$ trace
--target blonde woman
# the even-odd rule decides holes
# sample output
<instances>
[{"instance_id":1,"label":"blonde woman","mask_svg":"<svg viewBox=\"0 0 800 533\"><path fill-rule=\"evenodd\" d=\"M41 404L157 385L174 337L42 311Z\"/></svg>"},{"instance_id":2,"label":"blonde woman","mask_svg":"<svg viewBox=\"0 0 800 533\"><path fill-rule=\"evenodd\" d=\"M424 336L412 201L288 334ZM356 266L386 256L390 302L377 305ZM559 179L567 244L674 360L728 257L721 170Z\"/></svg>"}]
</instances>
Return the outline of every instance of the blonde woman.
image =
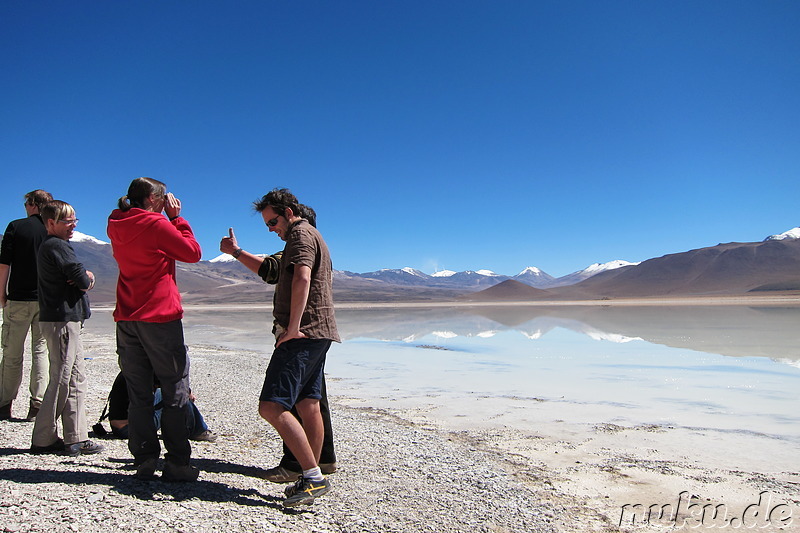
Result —
<instances>
[{"instance_id":1,"label":"blonde woman","mask_svg":"<svg viewBox=\"0 0 800 533\"><path fill-rule=\"evenodd\" d=\"M48 347L50 363L50 378L39 412L35 418L31 449L31 453L49 453L62 451L71 456L100 453L105 447L88 439L85 399L87 387L82 344L80 336L84 321L91 315L86 292L94 286L95 278L77 259L70 243L78 220L73 207L63 201L53 201L42 207L41 214L48 236L40 246L37 259L38 281L39 325ZM60 418L63 429L63 440L57 437L57 422Z\"/></svg>"}]
</instances>

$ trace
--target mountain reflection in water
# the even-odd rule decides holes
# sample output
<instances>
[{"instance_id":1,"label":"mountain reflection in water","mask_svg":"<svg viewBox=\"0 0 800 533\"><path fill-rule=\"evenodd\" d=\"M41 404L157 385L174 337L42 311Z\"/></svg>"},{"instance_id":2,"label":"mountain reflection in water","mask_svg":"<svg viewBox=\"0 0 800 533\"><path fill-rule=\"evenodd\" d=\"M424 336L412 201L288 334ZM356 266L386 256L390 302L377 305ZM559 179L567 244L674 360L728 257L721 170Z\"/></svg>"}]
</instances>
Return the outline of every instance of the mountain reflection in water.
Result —
<instances>
[{"instance_id":1,"label":"mountain reflection in water","mask_svg":"<svg viewBox=\"0 0 800 533\"><path fill-rule=\"evenodd\" d=\"M525 306L476 307L449 308L347 309L336 312L343 339L368 338L383 340L412 341L432 334L442 338L492 336L501 331L516 331L533 340L541 338L557 328L561 328L584 334L593 339L620 342L643 340L654 344L737 357L766 357L784 362L800 363L800 307L696 306L549 306L545 307Z\"/></svg>"}]
</instances>

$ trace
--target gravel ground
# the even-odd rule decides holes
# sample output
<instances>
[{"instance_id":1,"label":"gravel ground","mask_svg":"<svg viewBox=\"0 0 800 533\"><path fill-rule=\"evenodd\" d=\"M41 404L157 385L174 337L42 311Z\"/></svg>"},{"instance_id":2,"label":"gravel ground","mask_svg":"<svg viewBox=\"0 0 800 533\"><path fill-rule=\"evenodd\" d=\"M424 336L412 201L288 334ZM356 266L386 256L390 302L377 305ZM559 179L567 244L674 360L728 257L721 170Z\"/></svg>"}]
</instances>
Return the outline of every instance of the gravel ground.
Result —
<instances>
[{"instance_id":1,"label":"gravel ground","mask_svg":"<svg viewBox=\"0 0 800 533\"><path fill-rule=\"evenodd\" d=\"M340 470L330 477L334 489L311 506L287 510L281 508L283 485L271 484L257 477L260 469L276 465L281 453L278 435L257 414L257 398L267 361L265 354L207 346L190 346L193 389L209 426L221 436L216 443L193 443L193 463L201 469L200 480L186 485L133 479L131 457L123 440L101 440L106 446L104 453L75 459L56 455L37 456L28 453L33 423L18 421L0 421L0 532L121 531L290 531L345 532L429 531L444 532L543 532L572 530L567 517L576 510L559 502L547 483L522 482L504 470L504 456L467 437L413 424L385 411L347 407L335 394L335 381L329 384ZM90 385L88 403L90 424L96 421L117 371L112 332L107 335L83 334ZM28 406L24 387L14 407L15 416L24 416Z\"/></svg>"}]
</instances>

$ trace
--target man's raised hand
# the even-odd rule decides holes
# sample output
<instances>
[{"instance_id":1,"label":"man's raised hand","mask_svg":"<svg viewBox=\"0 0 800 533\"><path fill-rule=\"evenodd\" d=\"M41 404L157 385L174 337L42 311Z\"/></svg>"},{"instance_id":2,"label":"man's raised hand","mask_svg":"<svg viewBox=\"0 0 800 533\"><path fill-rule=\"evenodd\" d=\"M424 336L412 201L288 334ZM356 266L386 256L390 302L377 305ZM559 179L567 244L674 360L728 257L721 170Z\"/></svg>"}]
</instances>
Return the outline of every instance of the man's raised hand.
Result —
<instances>
[{"instance_id":1,"label":"man's raised hand","mask_svg":"<svg viewBox=\"0 0 800 533\"><path fill-rule=\"evenodd\" d=\"M233 254L239 247L232 227L229 227L229 236L221 238L220 246L220 250L222 253Z\"/></svg>"}]
</instances>

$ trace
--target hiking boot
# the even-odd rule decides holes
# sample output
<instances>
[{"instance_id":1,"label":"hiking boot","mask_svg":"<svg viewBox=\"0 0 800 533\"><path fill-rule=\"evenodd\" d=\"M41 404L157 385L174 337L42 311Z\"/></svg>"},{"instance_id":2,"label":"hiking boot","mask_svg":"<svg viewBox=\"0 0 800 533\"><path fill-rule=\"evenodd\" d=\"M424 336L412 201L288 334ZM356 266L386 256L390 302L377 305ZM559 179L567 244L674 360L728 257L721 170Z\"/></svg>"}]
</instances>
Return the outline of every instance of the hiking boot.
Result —
<instances>
[{"instance_id":1,"label":"hiking boot","mask_svg":"<svg viewBox=\"0 0 800 533\"><path fill-rule=\"evenodd\" d=\"M325 478L320 481L315 481L301 477L296 483L285 490L286 499L282 502L284 507L294 507L300 505L311 505L316 498L330 491L331 487L330 482Z\"/></svg>"},{"instance_id":2,"label":"hiking boot","mask_svg":"<svg viewBox=\"0 0 800 533\"><path fill-rule=\"evenodd\" d=\"M39 407L35 406L34 405L32 401L29 408L29 410L25 419L27 421L34 421L39 411Z\"/></svg>"},{"instance_id":3,"label":"hiking boot","mask_svg":"<svg viewBox=\"0 0 800 533\"><path fill-rule=\"evenodd\" d=\"M199 475L199 470L198 468L188 464L184 465L180 465L167 461L164 466L161 479L168 482L191 482L196 481Z\"/></svg>"},{"instance_id":4,"label":"hiking boot","mask_svg":"<svg viewBox=\"0 0 800 533\"><path fill-rule=\"evenodd\" d=\"M281 465L263 471L258 475L263 479L275 483L289 483L297 481L302 474L302 471L296 471ZM331 463L323 463L319 464L322 475L328 475L336 472L338 467L336 462Z\"/></svg>"},{"instance_id":5,"label":"hiking boot","mask_svg":"<svg viewBox=\"0 0 800 533\"><path fill-rule=\"evenodd\" d=\"M104 447L102 444L96 443L90 440L84 440L86 441L79 442L66 446L64 450L65 455L76 457L83 455L97 454L103 451Z\"/></svg>"},{"instance_id":6,"label":"hiking boot","mask_svg":"<svg viewBox=\"0 0 800 533\"><path fill-rule=\"evenodd\" d=\"M11 411L12 403L10 402L4 406L0 406L0 420L7 420L11 419Z\"/></svg>"},{"instance_id":7,"label":"hiking boot","mask_svg":"<svg viewBox=\"0 0 800 533\"><path fill-rule=\"evenodd\" d=\"M190 438L190 440L197 441L203 441L211 443L215 442L219 436L210 430L206 430Z\"/></svg>"},{"instance_id":8,"label":"hiking boot","mask_svg":"<svg viewBox=\"0 0 800 533\"><path fill-rule=\"evenodd\" d=\"M136 466L136 472L133 476L137 479L144 480L152 480L158 478L155 474L157 466L158 459L150 457L144 460L143 462Z\"/></svg>"},{"instance_id":9,"label":"hiking boot","mask_svg":"<svg viewBox=\"0 0 800 533\"><path fill-rule=\"evenodd\" d=\"M297 481L302 474L302 472L297 472L286 468L280 465L263 471L258 475L263 479L275 483L288 483Z\"/></svg>"},{"instance_id":10,"label":"hiking boot","mask_svg":"<svg viewBox=\"0 0 800 533\"><path fill-rule=\"evenodd\" d=\"M59 437L55 442L51 444L46 446L42 446L32 445L30 449L30 453L35 454L44 454L62 452L65 448L64 441Z\"/></svg>"}]
</instances>

